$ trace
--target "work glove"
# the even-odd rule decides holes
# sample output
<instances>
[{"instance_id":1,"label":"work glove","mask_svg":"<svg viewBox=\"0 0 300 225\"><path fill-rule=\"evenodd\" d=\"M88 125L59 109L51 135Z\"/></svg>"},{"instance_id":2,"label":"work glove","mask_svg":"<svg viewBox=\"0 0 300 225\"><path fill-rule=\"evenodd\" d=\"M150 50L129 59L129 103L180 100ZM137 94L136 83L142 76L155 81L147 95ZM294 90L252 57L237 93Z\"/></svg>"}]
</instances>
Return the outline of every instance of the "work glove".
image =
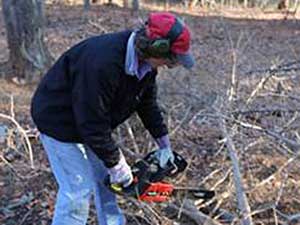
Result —
<instances>
[{"instance_id":1,"label":"work glove","mask_svg":"<svg viewBox=\"0 0 300 225\"><path fill-rule=\"evenodd\" d=\"M130 166L127 163L125 158L123 154L121 152L119 162L113 167L112 168L108 168L108 172L110 179L110 184L115 184L120 185L123 187L127 187L132 183L133 179L133 177Z\"/></svg>"},{"instance_id":2,"label":"work glove","mask_svg":"<svg viewBox=\"0 0 300 225\"><path fill-rule=\"evenodd\" d=\"M156 150L153 156L159 163L159 165L161 168L165 168L168 163L169 162L174 163L174 158L175 158L173 153L170 147L166 147L164 148L163 148Z\"/></svg>"}]
</instances>

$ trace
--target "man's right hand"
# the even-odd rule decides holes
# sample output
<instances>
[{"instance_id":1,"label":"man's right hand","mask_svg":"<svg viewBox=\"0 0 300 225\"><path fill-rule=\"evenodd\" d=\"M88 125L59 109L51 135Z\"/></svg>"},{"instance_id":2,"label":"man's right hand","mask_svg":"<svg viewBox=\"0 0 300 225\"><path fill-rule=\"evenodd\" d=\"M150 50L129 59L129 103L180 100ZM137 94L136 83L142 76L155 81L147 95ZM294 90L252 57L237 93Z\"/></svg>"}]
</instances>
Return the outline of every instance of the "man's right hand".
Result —
<instances>
[{"instance_id":1,"label":"man's right hand","mask_svg":"<svg viewBox=\"0 0 300 225\"><path fill-rule=\"evenodd\" d=\"M113 184L117 184L122 186L123 187L127 187L132 183L133 179L133 177L130 166L127 163L125 158L123 154L121 152L120 157L120 159L118 163L119 164L117 164L111 168L108 168L108 173L110 176L110 183Z\"/></svg>"}]
</instances>

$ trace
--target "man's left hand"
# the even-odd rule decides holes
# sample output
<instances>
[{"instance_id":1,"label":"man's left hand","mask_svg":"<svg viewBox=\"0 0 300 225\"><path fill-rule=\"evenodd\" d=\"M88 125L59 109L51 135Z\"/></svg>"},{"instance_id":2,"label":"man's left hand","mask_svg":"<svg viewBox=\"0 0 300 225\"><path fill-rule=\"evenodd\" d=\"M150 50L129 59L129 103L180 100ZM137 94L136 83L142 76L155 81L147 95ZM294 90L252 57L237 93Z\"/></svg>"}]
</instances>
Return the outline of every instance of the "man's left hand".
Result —
<instances>
[{"instance_id":1,"label":"man's left hand","mask_svg":"<svg viewBox=\"0 0 300 225\"><path fill-rule=\"evenodd\" d=\"M169 147L165 147L167 148L162 148L155 151L154 156L158 161L161 168L165 168L168 163L169 162L173 163L174 161L174 155L171 148Z\"/></svg>"}]
</instances>

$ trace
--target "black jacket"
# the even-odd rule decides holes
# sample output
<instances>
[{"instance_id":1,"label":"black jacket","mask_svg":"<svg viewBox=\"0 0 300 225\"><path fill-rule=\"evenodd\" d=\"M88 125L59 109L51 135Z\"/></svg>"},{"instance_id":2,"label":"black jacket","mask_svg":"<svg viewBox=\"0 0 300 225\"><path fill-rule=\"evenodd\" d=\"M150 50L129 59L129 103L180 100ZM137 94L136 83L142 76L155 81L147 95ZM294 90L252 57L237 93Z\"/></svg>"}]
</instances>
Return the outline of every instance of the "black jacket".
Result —
<instances>
[{"instance_id":1,"label":"black jacket","mask_svg":"<svg viewBox=\"0 0 300 225\"><path fill-rule=\"evenodd\" d=\"M117 163L119 159L119 151L111 136L112 130L129 117L132 113L136 111L146 127L154 138L160 137L167 134L167 129L163 122L163 119L156 101L156 85L155 80L157 71L153 70L140 81L135 76L131 76L125 73L125 62L127 42L132 31L125 31L90 38L81 42L73 47L63 54L43 78L38 87L32 100L31 113L34 121L39 131L64 142L75 142L87 144L104 162L107 167L111 167Z\"/></svg>"}]
</instances>

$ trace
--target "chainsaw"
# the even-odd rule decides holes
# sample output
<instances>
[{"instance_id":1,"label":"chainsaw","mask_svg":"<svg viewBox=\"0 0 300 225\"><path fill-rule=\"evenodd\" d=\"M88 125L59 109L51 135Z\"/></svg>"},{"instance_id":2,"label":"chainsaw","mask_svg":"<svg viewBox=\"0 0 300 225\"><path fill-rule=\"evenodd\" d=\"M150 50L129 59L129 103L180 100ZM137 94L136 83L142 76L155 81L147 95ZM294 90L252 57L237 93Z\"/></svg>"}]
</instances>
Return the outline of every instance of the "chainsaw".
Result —
<instances>
[{"instance_id":1,"label":"chainsaw","mask_svg":"<svg viewBox=\"0 0 300 225\"><path fill-rule=\"evenodd\" d=\"M196 187L178 187L172 184L165 181L166 178L174 178L185 170L188 165L186 161L182 156L175 152L174 152L174 162L168 162L167 166L163 168L159 166L159 163L155 157L154 158L155 151L148 153L143 159L136 162L131 168L133 176L133 182L127 187L123 187L118 184L111 184L109 181L109 176L107 176L104 182L107 187L113 192L119 195L130 197L133 197L141 201L150 202L165 202L169 200L171 196L179 192L182 192L197 199L202 199L206 201L213 198L216 192L204 189Z\"/></svg>"}]
</instances>

